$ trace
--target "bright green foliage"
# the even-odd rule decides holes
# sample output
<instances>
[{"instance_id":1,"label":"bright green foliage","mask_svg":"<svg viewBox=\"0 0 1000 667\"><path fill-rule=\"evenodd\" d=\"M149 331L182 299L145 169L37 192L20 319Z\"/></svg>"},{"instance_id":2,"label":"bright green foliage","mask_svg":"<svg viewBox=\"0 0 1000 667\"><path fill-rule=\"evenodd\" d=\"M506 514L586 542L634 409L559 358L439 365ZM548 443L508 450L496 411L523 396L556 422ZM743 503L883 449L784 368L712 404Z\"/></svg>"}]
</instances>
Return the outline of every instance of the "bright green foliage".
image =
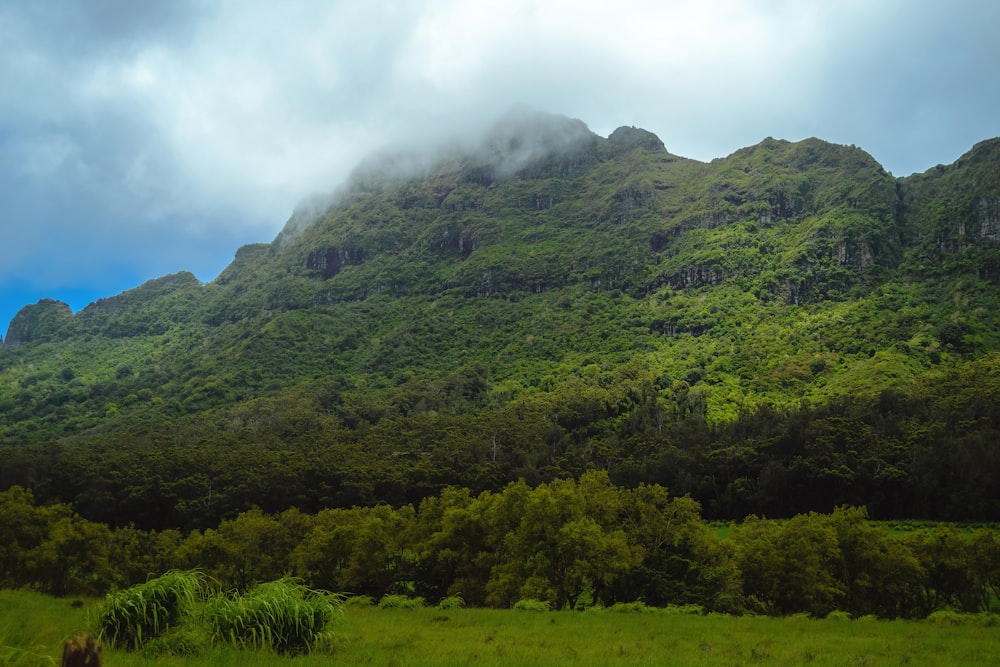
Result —
<instances>
[{"instance_id":1,"label":"bright green foliage","mask_svg":"<svg viewBox=\"0 0 1000 667\"><path fill-rule=\"evenodd\" d=\"M383 596L378 603L379 607L385 609L401 609L410 610L422 608L424 606L424 599L420 597L412 597L404 595L393 594Z\"/></svg>"},{"instance_id":2,"label":"bright green foliage","mask_svg":"<svg viewBox=\"0 0 1000 667\"><path fill-rule=\"evenodd\" d=\"M622 539L609 516L569 503L565 522L544 521L535 534L509 519L518 507L549 517L552 503L495 497L519 480L556 498L560 481L603 469L614 486L656 485L695 500L706 518L785 517L864 504L877 519L1000 520L1000 319L1000 193L998 140L981 143L955 164L897 180L857 147L769 139L707 164L674 156L650 133L624 127L602 140L575 120L529 115L506 121L484 145L407 171L387 156L368 163L324 206L299 210L274 242L240 248L228 269L206 286L187 273L165 276L72 313L51 301L22 310L0 355L0 488L30 487L37 501L119 529L184 531L183 554L237 588L284 574L283 557L241 563L241 552L294 553L294 573L380 598L403 570L420 573L429 601L458 593L471 602L545 595L568 604L582 586L614 598L600 563L617 557L650 576L643 595L667 603L714 594L713 610L740 606L727 554L690 529L665 548ZM438 496L407 553L390 515L335 515L300 548L309 525L286 530L270 518L292 508L315 516L328 509L413 506ZM88 565L65 524L59 550L39 555L49 574L66 564L72 579L47 590L82 590L106 582L102 552ZM816 610L862 593L868 583L819 593ZM107 558L140 551L141 536L123 533ZM116 582L125 586L165 564L151 562ZM519 544L543 536L557 544L545 553ZM512 532L509 545L487 537L496 524ZM373 553L383 569L369 572L356 554ZM519 567L493 560L507 551L526 557ZM449 497L448 487L468 488L468 498ZM29 520L25 540L42 540ZM79 581L89 567L99 580ZM15 545L15 561L31 550Z\"/></svg>"},{"instance_id":3,"label":"bright green foliage","mask_svg":"<svg viewBox=\"0 0 1000 667\"><path fill-rule=\"evenodd\" d=\"M164 634L190 618L194 610L195 603L201 599L204 591L204 577L198 571L174 571L133 587L108 594L98 613L97 623L100 638L112 646L134 650L140 649L148 642Z\"/></svg>"},{"instance_id":4,"label":"bright green foliage","mask_svg":"<svg viewBox=\"0 0 1000 667\"><path fill-rule=\"evenodd\" d=\"M257 508L240 514L234 519L223 521L218 528L192 532L177 548L175 558L184 565L198 567L223 587L246 591L258 582L279 579L289 570L289 556L313 526L313 517L306 517L296 510L288 510L276 516L266 515Z\"/></svg>"},{"instance_id":5,"label":"bright green foliage","mask_svg":"<svg viewBox=\"0 0 1000 667\"><path fill-rule=\"evenodd\" d=\"M65 505L37 506L30 491L16 486L0 494L0 586L11 587L31 585L45 592L60 595L80 594L93 595L103 593L115 580L117 561L113 552L116 546L114 536L107 526L85 520Z\"/></svg>"},{"instance_id":6,"label":"bright green foliage","mask_svg":"<svg viewBox=\"0 0 1000 667\"><path fill-rule=\"evenodd\" d=\"M332 640L334 625L341 615L340 599L327 593L312 590L293 580L284 579L260 584L242 594L214 596L205 607L204 618L216 642L226 642L245 649L269 649L284 654L297 654L307 652Z\"/></svg>"},{"instance_id":7,"label":"bright green foliage","mask_svg":"<svg viewBox=\"0 0 1000 667\"><path fill-rule=\"evenodd\" d=\"M413 509L408 507L396 511L384 504L374 508L342 510L325 510L316 517L312 528L290 554L289 558L297 574L321 588L380 598L394 588L409 559L405 542L406 532L412 521Z\"/></svg>"},{"instance_id":8,"label":"bright green foliage","mask_svg":"<svg viewBox=\"0 0 1000 667\"><path fill-rule=\"evenodd\" d=\"M513 604L512 609L516 611L539 612L545 612L550 611L551 605L548 601L544 601L530 598L519 600Z\"/></svg>"},{"instance_id":9,"label":"bright green foliage","mask_svg":"<svg viewBox=\"0 0 1000 667\"><path fill-rule=\"evenodd\" d=\"M460 596L455 595L443 598L438 604L438 608L444 610L460 608L465 607L465 600Z\"/></svg>"},{"instance_id":10,"label":"bright green foliage","mask_svg":"<svg viewBox=\"0 0 1000 667\"><path fill-rule=\"evenodd\" d=\"M555 608L573 608L584 590L606 588L621 572L640 561L642 550L629 543L626 533L619 524L619 507L604 507L596 497L592 506L599 509L589 511L585 488L594 487L596 491L617 494L621 491L610 485L606 473L587 473L578 483L572 480L557 480L534 490L513 508L518 518L516 528L504 534L498 546L498 560L492 569L487 591L491 603L506 607L522 597L549 600Z\"/></svg>"}]
</instances>

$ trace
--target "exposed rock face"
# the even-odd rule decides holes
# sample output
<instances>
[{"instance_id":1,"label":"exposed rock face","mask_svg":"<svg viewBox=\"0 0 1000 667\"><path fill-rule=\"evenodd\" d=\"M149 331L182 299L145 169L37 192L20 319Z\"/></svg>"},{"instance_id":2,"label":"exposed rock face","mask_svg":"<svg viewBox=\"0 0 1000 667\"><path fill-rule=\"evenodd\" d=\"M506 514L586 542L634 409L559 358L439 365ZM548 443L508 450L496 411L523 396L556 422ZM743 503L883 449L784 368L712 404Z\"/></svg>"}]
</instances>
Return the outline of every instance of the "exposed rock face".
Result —
<instances>
[{"instance_id":1,"label":"exposed rock face","mask_svg":"<svg viewBox=\"0 0 1000 667\"><path fill-rule=\"evenodd\" d=\"M319 271L324 279L328 279L338 274L342 266L362 264L365 260L365 251L360 248L347 248L330 246L316 249L309 253L305 264L308 269Z\"/></svg>"},{"instance_id":2,"label":"exposed rock face","mask_svg":"<svg viewBox=\"0 0 1000 667\"><path fill-rule=\"evenodd\" d=\"M24 306L15 316L8 327L6 336L3 340L3 347L7 349L13 349L24 343L51 341L61 339L70 336L73 320L73 314L68 304L52 299L42 299L37 304Z\"/></svg>"},{"instance_id":3,"label":"exposed rock face","mask_svg":"<svg viewBox=\"0 0 1000 667\"><path fill-rule=\"evenodd\" d=\"M995 242L1000 240L1000 197L984 197L979 200L977 208L979 227L979 234L980 238Z\"/></svg>"}]
</instances>

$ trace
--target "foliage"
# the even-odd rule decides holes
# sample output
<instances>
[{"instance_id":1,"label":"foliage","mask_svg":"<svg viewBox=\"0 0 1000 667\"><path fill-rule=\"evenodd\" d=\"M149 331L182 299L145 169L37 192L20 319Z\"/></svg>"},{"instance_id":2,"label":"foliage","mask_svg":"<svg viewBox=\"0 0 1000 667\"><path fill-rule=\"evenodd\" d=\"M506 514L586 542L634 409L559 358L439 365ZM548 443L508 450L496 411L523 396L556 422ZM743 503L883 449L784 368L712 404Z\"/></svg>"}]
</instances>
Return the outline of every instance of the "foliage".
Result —
<instances>
[{"instance_id":1,"label":"foliage","mask_svg":"<svg viewBox=\"0 0 1000 667\"><path fill-rule=\"evenodd\" d=\"M410 610L422 608L424 605L424 600L420 597L412 597L404 595L394 594L383 596L380 600L378 606L384 609L403 609Z\"/></svg>"},{"instance_id":2,"label":"foliage","mask_svg":"<svg viewBox=\"0 0 1000 667\"><path fill-rule=\"evenodd\" d=\"M546 612L550 611L550 602L529 598L519 600L513 604L512 609L516 611L529 612Z\"/></svg>"},{"instance_id":3,"label":"foliage","mask_svg":"<svg viewBox=\"0 0 1000 667\"><path fill-rule=\"evenodd\" d=\"M648 613L657 611L657 608L648 606L641 599L633 602L619 602L603 609L606 611L616 613Z\"/></svg>"},{"instance_id":4,"label":"foliage","mask_svg":"<svg viewBox=\"0 0 1000 667\"><path fill-rule=\"evenodd\" d=\"M779 521L755 518L731 526L723 537L706 523L696 501L669 496L663 487L648 484L632 489L613 486L605 472L591 472L578 479L530 487L523 483L509 484L502 492L473 495L466 489L449 488L440 496L425 499L416 511L411 506L326 510L316 515L292 511L270 516L255 509L226 522L228 526L261 527L260 539L247 540L247 532L220 527L183 536L169 529L160 533L124 528L114 530L80 519L78 551L107 553L105 580L131 586L146 568L200 568L224 588L250 591L272 570L292 573L311 589L354 592L344 604L412 607L437 598L444 607L479 606L509 607L522 599L539 599L556 609L642 604L654 608L703 612L825 615L840 610L855 617L922 618L941 608L973 613L995 611L1000 583L1000 538L995 525L971 525L960 529L948 524L871 522L864 507L838 507L830 514L810 513ZM64 540L61 533L39 533L26 552L8 544L7 585L55 588L29 555L48 553ZM23 489L0 494L0 502L25 525L48 510L34 505ZM197 637L164 637L162 650L179 650ZM120 591L119 607L142 608L125 604L135 587ZM584 539L578 539L579 526L588 526ZM219 564L242 563L236 570Z\"/></svg>"},{"instance_id":5,"label":"foliage","mask_svg":"<svg viewBox=\"0 0 1000 667\"><path fill-rule=\"evenodd\" d=\"M344 598L343 603L344 607L350 607L354 606L365 607L371 606L375 604L375 600L371 596L365 595L349 595Z\"/></svg>"},{"instance_id":6,"label":"foliage","mask_svg":"<svg viewBox=\"0 0 1000 667\"><path fill-rule=\"evenodd\" d=\"M229 268L207 285L186 272L155 280L72 313L48 300L19 312L0 354L0 587L28 586L59 595L93 595L142 583L150 572L198 568L225 588L246 591L291 572L310 587L378 598L399 594L501 607L536 598L558 609L636 602L660 608L697 605L709 612L922 617L943 609L986 613L1000 592L996 534L986 531L970 536L937 524L899 537L867 520L1000 521L1000 281L1000 141L982 142L955 164L897 180L857 147L770 139L707 164L673 156L649 133L624 127L603 140L573 121L547 117L545 122L511 121L483 150L450 154L414 174L384 161L364 166L320 214L297 213L274 242L241 248ZM750 519L719 541L704 519L739 522L749 515L787 520ZM528 140L546 148L529 160L516 149Z\"/></svg>"},{"instance_id":7,"label":"foliage","mask_svg":"<svg viewBox=\"0 0 1000 667\"><path fill-rule=\"evenodd\" d=\"M549 482L602 467L617 484L657 483L697 499L712 518L739 519L750 513L785 516L863 502L876 517L999 519L995 407L981 400L998 381L998 298L996 142L984 142L954 165L896 180L860 149L813 140L792 143L770 139L706 165L670 155L649 133L625 128L605 140L556 119L543 126L575 141L523 165L503 147L452 156L414 175L363 170L315 220L297 214L274 243L242 247L230 267L207 286L187 272L164 277L91 305L76 315L49 301L26 309L14 328L21 345L0 351L0 444L0 487L29 486L43 504L69 503L83 517L115 527L206 529L259 505L264 512L417 503L451 485L496 492L510 481ZM544 137L515 123L512 136Z\"/></svg>"},{"instance_id":8,"label":"foliage","mask_svg":"<svg viewBox=\"0 0 1000 667\"><path fill-rule=\"evenodd\" d=\"M465 601L461 596L454 595L443 598L438 604L438 608L443 610L461 608L465 606Z\"/></svg>"}]
</instances>

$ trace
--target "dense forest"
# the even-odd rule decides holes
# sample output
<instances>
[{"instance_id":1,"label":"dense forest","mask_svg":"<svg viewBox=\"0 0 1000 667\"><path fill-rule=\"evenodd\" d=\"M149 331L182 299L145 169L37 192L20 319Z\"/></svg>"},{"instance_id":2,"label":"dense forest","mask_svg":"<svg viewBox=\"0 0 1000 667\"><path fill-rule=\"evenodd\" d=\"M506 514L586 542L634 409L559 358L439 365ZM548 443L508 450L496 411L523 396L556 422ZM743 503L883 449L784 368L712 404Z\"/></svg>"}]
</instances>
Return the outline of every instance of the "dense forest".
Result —
<instances>
[{"instance_id":1,"label":"dense forest","mask_svg":"<svg viewBox=\"0 0 1000 667\"><path fill-rule=\"evenodd\" d=\"M230 266L208 285L181 271L96 302L75 314L57 300L26 306L11 322L0 350L0 489L27 488L38 505L62 507L111 530L205 532L254 510L270 515L415 507L463 487L471 498L501 498L516 484L545 489L601 471L622 494L662 486L676 499L690 496L705 519L741 520L750 514L779 518L864 505L872 517L1000 521L1000 314L1000 139L981 142L954 164L898 179L860 149L811 139L793 143L770 139L707 164L673 155L649 132L623 126L605 139L567 118L520 111L504 118L480 144L445 148L435 155L374 155L335 193L303 203L274 241L240 248Z\"/></svg>"}]
</instances>

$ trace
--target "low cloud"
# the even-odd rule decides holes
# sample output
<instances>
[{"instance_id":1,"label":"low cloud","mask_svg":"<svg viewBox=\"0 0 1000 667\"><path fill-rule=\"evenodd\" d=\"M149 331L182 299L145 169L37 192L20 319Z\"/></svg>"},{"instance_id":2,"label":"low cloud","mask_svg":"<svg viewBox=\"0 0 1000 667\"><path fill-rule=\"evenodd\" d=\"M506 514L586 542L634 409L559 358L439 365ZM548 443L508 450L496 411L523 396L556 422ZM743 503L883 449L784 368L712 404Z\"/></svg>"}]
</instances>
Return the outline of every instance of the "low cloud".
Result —
<instances>
[{"instance_id":1,"label":"low cloud","mask_svg":"<svg viewBox=\"0 0 1000 667\"><path fill-rule=\"evenodd\" d=\"M0 211L8 234L0 252L0 284L33 271L49 285L90 280L125 257L143 278L187 268L210 280L240 243L271 240L297 205L312 193L333 191L369 153L388 147L431 145L447 137L471 136L517 104L581 119L602 137L621 125L637 125L657 133L671 152L705 161L770 136L795 140L809 135L862 146L900 176L954 159L976 141L999 134L1000 48L992 33L1000 18L1000 5L962 0L941 7L897 1L838 3L724 0L684 3L637 1L582 3L563 0L470 3L457 0L275 3L261 0L231 0L136 3L127 0L55 1L43 3L8 3L0 8L0 81ZM60 241L85 239L93 260L77 263L78 249Z\"/></svg>"}]
</instances>

